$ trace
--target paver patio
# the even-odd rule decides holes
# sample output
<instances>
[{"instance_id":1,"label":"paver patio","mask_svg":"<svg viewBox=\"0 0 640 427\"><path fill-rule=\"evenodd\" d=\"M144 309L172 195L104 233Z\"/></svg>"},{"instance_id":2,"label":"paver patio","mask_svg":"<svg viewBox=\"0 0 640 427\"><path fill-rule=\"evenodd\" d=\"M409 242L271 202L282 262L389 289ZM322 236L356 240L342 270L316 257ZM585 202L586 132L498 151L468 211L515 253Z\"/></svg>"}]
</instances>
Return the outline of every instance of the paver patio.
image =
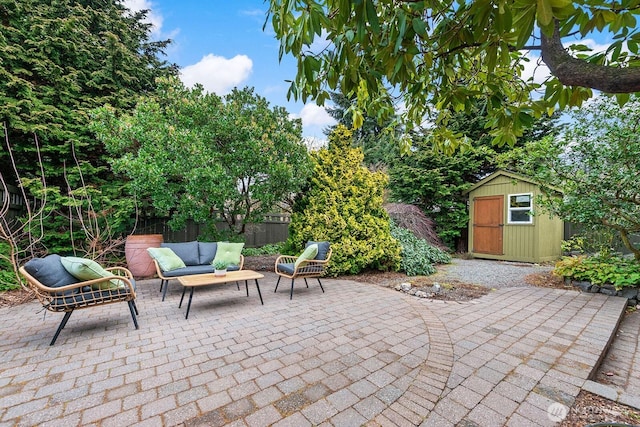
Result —
<instances>
[{"instance_id":1,"label":"paver patio","mask_svg":"<svg viewBox=\"0 0 640 427\"><path fill-rule=\"evenodd\" d=\"M326 294L311 280L309 289L298 285L290 302L287 287L274 294L275 275L267 273L261 283L265 306L261 306L255 288L249 297L233 285L199 289L188 320L178 305L181 289L171 285L166 301L162 302L157 280L138 281L139 330L134 329L125 303L75 312L53 348L48 344L60 318L50 312L45 316L36 302L0 310L0 425L184 425L301 426L310 425L431 426L464 425L495 426L554 425L554 412L548 416L549 405L557 402L569 407L598 364L624 310L625 299L544 288L514 288L500 290L473 302L449 303L419 299L386 288L349 281L323 280Z\"/></svg>"}]
</instances>

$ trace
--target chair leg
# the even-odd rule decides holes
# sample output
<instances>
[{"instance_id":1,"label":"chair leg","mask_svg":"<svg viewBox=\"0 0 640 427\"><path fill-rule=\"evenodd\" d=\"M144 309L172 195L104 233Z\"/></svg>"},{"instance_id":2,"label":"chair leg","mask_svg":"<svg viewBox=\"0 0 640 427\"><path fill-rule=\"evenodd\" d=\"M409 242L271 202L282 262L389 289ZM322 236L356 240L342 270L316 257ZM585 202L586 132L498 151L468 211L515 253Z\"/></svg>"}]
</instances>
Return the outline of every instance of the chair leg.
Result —
<instances>
[{"instance_id":1,"label":"chair leg","mask_svg":"<svg viewBox=\"0 0 640 427\"><path fill-rule=\"evenodd\" d=\"M56 332L51 342L50 341L50 346L53 346L63 328L64 328L67 322L73 311L72 309L71 311L65 312L64 316L61 322L58 327Z\"/></svg>"},{"instance_id":2,"label":"chair leg","mask_svg":"<svg viewBox=\"0 0 640 427\"><path fill-rule=\"evenodd\" d=\"M291 285L290 296L290 300L292 300L292 299L294 284L295 279L292 279Z\"/></svg>"},{"instance_id":3,"label":"chair leg","mask_svg":"<svg viewBox=\"0 0 640 427\"><path fill-rule=\"evenodd\" d=\"M320 279L321 278L317 278L318 281L320 286L323 293L325 292L321 282Z\"/></svg>"},{"instance_id":4,"label":"chair leg","mask_svg":"<svg viewBox=\"0 0 640 427\"><path fill-rule=\"evenodd\" d=\"M237 289L238 290L240 290L239 283L240 282L236 281Z\"/></svg>"},{"instance_id":5,"label":"chair leg","mask_svg":"<svg viewBox=\"0 0 640 427\"><path fill-rule=\"evenodd\" d=\"M278 276L278 278L275 289L274 288L274 293L278 291L277 290L280 280L282 276Z\"/></svg>"},{"instance_id":6,"label":"chair leg","mask_svg":"<svg viewBox=\"0 0 640 427\"><path fill-rule=\"evenodd\" d=\"M161 279L160 283L160 287L159 292L162 292L163 287L164 283L164 279Z\"/></svg>"},{"instance_id":7,"label":"chair leg","mask_svg":"<svg viewBox=\"0 0 640 427\"><path fill-rule=\"evenodd\" d=\"M128 305L131 313L135 328L135 329L139 329L139 328L136 316L137 309L135 305L134 301L130 300L132 301L128 301Z\"/></svg>"},{"instance_id":8,"label":"chair leg","mask_svg":"<svg viewBox=\"0 0 640 427\"><path fill-rule=\"evenodd\" d=\"M139 315L139 313L136 305L134 300L131 301L131 302L135 311L135 314L138 315Z\"/></svg>"},{"instance_id":9,"label":"chair leg","mask_svg":"<svg viewBox=\"0 0 640 427\"><path fill-rule=\"evenodd\" d=\"M162 301L166 300L165 299L166 294L168 286L168 280L165 280L163 295L162 297Z\"/></svg>"},{"instance_id":10,"label":"chair leg","mask_svg":"<svg viewBox=\"0 0 640 427\"><path fill-rule=\"evenodd\" d=\"M309 288L308 281L307 283L307 279L305 276L304 280L307 288Z\"/></svg>"}]
</instances>

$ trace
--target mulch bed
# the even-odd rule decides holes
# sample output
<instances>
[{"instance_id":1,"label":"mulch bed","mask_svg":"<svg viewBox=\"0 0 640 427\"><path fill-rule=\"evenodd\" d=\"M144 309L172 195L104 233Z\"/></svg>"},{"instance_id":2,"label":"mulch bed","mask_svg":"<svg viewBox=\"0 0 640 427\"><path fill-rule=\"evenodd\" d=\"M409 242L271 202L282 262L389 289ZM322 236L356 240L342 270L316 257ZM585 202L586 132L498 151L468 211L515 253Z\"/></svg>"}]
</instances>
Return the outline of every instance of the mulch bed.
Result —
<instances>
[{"instance_id":1,"label":"mulch bed","mask_svg":"<svg viewBox=\"0 0 640 427\"><path fill-rule=\"evenodd\" d=\"M408 278L406 274L393 272L367 271L354 276L341 276L337 279L346 279L364 283L369 283L392 288L404 282L410 282L415 290L425 292L429 295L429 299L448 301L466 301L478 298L492 292L489 288L478 285L465 283L455 280L444 280L436 277L428 276L420 276ZM433 286L436 282L440 285L440 292L433 292Z\"/></svg>"},{"instance_id":2,"label":"mulch bed","mask_svg":"<svg viewBox=\"0 0 640 427\"><path fill-rule=\"evenodd\" d=\"M581 390L574 404L570 409L565 419L559 425L559 427L582 427L590 424L603 423L618 423L616 425L623 425L636 426L640 425L640 411L604 398L586 391Z\"/></svg>"},{"instance_id":3,"label":"mulch bed","mask_svg":"<svg viewBox=\"0 0 640 427\"><path fill-rule=\"evenodd\" d=\"M35 298L35 294L27 289L20 289L0 292L0 307L10 307L18 305L23 304L32 300Z\"/></svg>"}]
</instances>

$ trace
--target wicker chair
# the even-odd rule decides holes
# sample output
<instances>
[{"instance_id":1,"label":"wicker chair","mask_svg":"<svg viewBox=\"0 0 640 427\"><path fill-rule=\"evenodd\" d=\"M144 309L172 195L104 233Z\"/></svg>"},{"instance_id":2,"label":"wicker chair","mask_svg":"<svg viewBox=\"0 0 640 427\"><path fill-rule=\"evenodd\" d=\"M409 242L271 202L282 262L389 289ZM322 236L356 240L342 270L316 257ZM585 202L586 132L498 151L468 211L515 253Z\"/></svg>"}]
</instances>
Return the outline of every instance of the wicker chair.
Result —
<instances>
[{"instance_id":1,"label":"wicker chair","mask_svg":"<svg viewBox=\"0 0 640 427\"><path fill-rule=\"evenodd\" d=\"M73 283L53 287L45 286L22 266L18 269L25 278L39 301L45 309L54 312L65 312L64 316L56 331L50 344L52 346L69 319L73 310L82 309L118 302L127 302L136 329L139 328L136 316L138 312L135 302L136 295L133 276L129 270L123 267L116 267L104 269L116 275L85 281L77 281ZM112 286L114 279L118 281L118 287Z\"/></svg>"},{"instance_id":2,"label":"wicker chair","mask_svg":"<svg viewBox=\"0 0 640 427\"><path fill-rule=\"evenodd\" d=\"M319 248L318 253L315 259L307 260L301 262L296 265L298 257L292 256L282 255L277 258L275 262L275 272L279 277L274 292L276 292L279 284L282 277L291 278L290 298L292 300L295 278L303 278L308 289L309 286L307 280L309 278L316 278L323 293L325 292L320 279L326 273L326 269L331 257L332 251L329 242L307 242L307 247L313 244L318 244Z\"/></svg>"}]
</instances>

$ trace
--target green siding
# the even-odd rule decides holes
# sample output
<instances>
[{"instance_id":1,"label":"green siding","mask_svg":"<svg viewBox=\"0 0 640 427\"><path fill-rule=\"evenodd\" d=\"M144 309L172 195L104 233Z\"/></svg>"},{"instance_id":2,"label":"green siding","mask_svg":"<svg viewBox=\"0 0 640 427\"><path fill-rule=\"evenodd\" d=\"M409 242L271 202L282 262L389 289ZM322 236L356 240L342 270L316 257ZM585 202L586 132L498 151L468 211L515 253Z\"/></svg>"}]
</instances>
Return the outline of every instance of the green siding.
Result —
<instances>
[{"instance_id":1,"label":"green siding","mask_svg":"<svg viewBox=\"0 0 640 427\"><path fill-rule=\"evenodd\" d=\"M483 181L469 192L470 221L469 226L469 249L472 256L480 258L538 263L558 259L561 255L561 244L563 236L563 222L558 218L550 218L548 214L542 212L537 209L536 198L541 192L538 186L525 180L519 180L511 174L505 175L498 172ZM473 252L473 238L474 198L494 195L503 195L504 199L503 225L503 255L492 255ZM508 224L507 219L509 203L508 194L532 193L533 197L533 207L534 215L532 224Z\"/></svg>"}]
</instances>

